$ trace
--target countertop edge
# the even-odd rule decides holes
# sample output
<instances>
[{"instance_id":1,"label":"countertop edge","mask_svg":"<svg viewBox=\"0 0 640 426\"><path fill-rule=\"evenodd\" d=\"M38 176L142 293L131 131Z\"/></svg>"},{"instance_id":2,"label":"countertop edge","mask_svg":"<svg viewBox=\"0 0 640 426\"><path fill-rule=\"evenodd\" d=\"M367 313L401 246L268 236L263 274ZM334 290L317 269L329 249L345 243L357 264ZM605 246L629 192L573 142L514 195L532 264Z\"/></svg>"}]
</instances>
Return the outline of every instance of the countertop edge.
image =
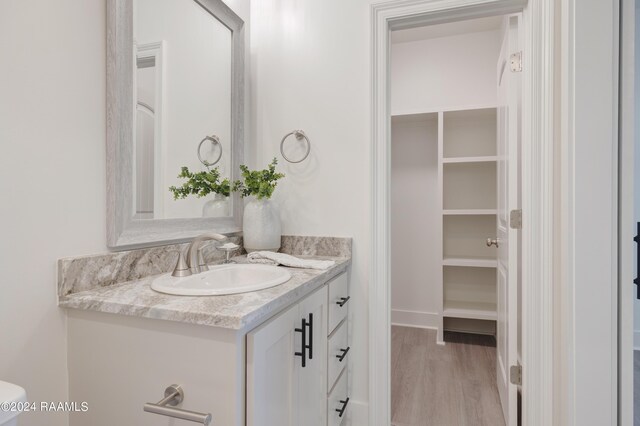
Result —
<instances>
[{"instance_id":1,"label":"countertop edge","mask_svg":"<svg viewBox=\"0 0 640 426\"><path fill-rule=\"evenodd\" d=\"M341 262L306 281L260 306L253 311L241 317L212 312L211 313L187 311L160 306L159 307L133 303L125 303L96 297L94 301L85 299L89 291L58 297L58 304L59 308L107 313L116 315L137 317L213 327L233 330L242 334L246 333L263 323L286 308L296 303L300 300L343 272L347 271L351 264L351 258L344 258ZM132 283L123 283L123 287Z\"/></svg>"}]
</instances>

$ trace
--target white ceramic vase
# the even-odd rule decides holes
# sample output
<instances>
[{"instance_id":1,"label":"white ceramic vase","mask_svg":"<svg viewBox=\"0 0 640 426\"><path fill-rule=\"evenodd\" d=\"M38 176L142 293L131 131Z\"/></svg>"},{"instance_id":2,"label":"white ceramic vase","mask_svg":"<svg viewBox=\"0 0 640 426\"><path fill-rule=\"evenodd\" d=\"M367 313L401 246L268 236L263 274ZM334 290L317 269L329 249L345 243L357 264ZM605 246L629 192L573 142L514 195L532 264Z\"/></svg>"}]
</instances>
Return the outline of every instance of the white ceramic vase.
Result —
<instances>
[{"instance_id":1,"label":"white ceramic vase","mask_svg":"<svg viewBox=\"0 0 640 426\"><path fill-rule=\"evenodd\" d=\"M277 252L281 244L281 224L279 212L276 204L272 200L266 199L253 199L244 206L243 223L243 244L247 252L259 251L264 250Z\"/></svg>"},{"instance_id":2,"label":"white ceramic vase","mask_svg":"<svg viewBox=\"0 0 640 426\"><path fill-rule=\"evenodd\" d=\"M203 217L228 217L230 209L229 208L229 197L219 194L214 194L214 197L206 202L203 207L202 214Z\"/></svg>"}]
</instances>

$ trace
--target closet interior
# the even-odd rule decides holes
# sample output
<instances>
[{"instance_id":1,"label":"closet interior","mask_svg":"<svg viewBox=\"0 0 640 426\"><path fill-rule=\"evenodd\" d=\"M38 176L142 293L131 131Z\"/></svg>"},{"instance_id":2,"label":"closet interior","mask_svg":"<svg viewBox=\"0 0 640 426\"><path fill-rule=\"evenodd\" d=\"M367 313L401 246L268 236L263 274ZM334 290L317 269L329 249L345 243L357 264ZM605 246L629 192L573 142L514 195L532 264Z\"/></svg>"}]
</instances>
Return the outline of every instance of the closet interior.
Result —
<instances>
[{"instance_id":1,"label":"closet interior","mask_svg":"<svg viewBox=\"0 0 640 426\"><path fill-rule=\"evenodd\" d=\"M496 66L500 49L500 17L421 28L392 37L392 169L392 231L392 324L437 329L437 341L442 344L444 330L489 334L495 334L497 314L497 249L487 245L487 238L495 238L497 214L497 101Z\"/></svg>"},{"instance_id":2,"label":"closet interior","mask_svg":"<svg viewBox=\"0 0 640 426\"><path fill-rule=\"evenodd\" d=\"M517 425L520 360L519 316L521 300L519 285L520 195L521 93L522 47L519 34L520 15L508 15L391 31L391 200L391 399L392 425Z\"/></svg>"}]
</instances>

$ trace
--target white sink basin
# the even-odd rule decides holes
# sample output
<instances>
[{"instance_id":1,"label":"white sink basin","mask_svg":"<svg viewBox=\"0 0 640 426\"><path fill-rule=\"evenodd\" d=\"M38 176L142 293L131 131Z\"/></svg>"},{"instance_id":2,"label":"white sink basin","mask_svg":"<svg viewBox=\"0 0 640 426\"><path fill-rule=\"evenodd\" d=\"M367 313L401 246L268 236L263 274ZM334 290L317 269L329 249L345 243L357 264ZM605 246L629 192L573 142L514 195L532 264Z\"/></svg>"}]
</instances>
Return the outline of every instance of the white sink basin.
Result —
<instances>
[{"instance_id":1,"label":"white sink basin","mask_svg":"<svg viewBox=\"0 0 640 426\"><path fill-rule=\"evenodd\" d=\"M256 291L283 284L291 278L291 274L287 270L274 266L250 264L225 264L210 267L209 271L185 277L172 277L170 273L157 278L152 282L151 287L155 291L174 295L197 296L225 295Z\"/></svg>"}]
</instances>

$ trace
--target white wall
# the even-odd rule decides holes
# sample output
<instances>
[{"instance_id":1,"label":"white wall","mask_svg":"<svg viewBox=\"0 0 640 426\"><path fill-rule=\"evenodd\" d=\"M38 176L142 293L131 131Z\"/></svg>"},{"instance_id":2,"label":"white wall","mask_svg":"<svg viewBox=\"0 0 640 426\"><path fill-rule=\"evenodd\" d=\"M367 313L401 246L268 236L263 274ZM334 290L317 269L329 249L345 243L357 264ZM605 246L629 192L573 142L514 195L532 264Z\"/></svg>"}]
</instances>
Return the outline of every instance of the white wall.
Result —
<instances>
[{"instance_id":1,"label":"white wall","mask_svg":"<svg viewBox=\"0 0 640 426\"><path fill-rule=\"evenodd\" d=\"M2 150L0 157L0 221L3 225L0 240L0 325L0 379L25 386L30 401L67 401L67 362L65 312L57 307L56 290L56 259L63 257L106 251L105 224L106 183L105 178L105 108L106 0L78 0L42 1L3 0L0 4L0 143ZM69 423L67 414L28 413L21 416L20 426L64 426ZM249 17L249 0L228 0L227 4L248 23Z\"/></svg>"},{"instance_id":2,"label":"white wall","mask_svg":"<svg viewBox=\"0 0 640 426\"><path fill-rule=\"evenodd\" d=\"M392 119L391 170L391 267L392 280L391 293L392 323L424 327L437 327L439 323L439 314L442 304L442 225L440 205L437 201L440 194L438 182L438 127L437 114L431 114L429 119L414 120Z\"/></svg>"},{"instance_id":3,"label":"white wall","mask_svg":"<svg viewBox=\"0 0 640 426\"><path fill-rule=\"evenodd\" d=\"M26 388L29 401L67 401L67 365L65 315L56 305L56 258L105 250L105 0L23 1L19 0L0 1L0 135L1 152L0 159L0 221L3 227L0 242L0 325L0 379L16 383ZM67 424L67 414L28 413L21 416L20 424L24 426L40 425L62 426Z\"/></svg>"},{"instance_id":4,"label":"white wall","mask_svg":"<svg viewBox=\"0 0 640 426\"><path fill-rule=\"evenodd\" d=\"M281 204L283 232L297 234L350 236L354 238L351 284L352 346L352 377L353 425L365 425L368 394L368 280L370 228L369 187L370 120L369 83L369 0L254 0L252 4L252 98L253 129L258 165L263 166L276 156L280 159L280 169L287 174L275 193L275 199ZM303 129L311 139L312 149L310 157L299 165L288 164L279 155L279 144L282 137L292 129Z\"/></svg>"},{"instance_id":5,"label":"white wall","mask_svg":"<svg viewBox=\"0 0 640 426\"><path fill-rule=\"evenodd\" d=\"M562 342L562 355L565 363L560 370L566 386L558 392L558 408L564 412L563 424L580 425L602 425L617 424L617 351L618 297L617 290L618 202L617 197L618 149L618 100L616 94L618 79L618 2L605 2L598 0L567 0L563 3L562 30L565 38L561 55L563 70L562 92L563 104L561 125L563 129L562 189L563 219L559 230L564 246L560 257L563 269L561 321L565 321Z\"/></svg>"},{"instance_id":6,"label":"white wall","mask_svg":"<svg viewBox=\"0 0 640 426\"><path fill-rule=\"evenodd\" d=\"M422 40L392 44L391 55L391 114L417 113L464 106L495 105L497 101L497 73L496 66L500 49L500 30L495 30Z\"/></svg>"},{"instance_id":7,"label":"white wall","mask_svg":"<svg viewBox=\"0 0 640 426\"><path fill-rule=\"evenodd\" d=\"M155 179L162 179L161 190L163 213L155 217L168 218L201 217L203 204L214 196L202 199L191 196L183 200L174 200L168 189L171 185L180 186L185 180L176 178L182 166L187 166L193 171L206 170L197 157L197 146L205 136L215 134L220 138L223 149L223 156L217 165L224 178L230 176L231 102L231 31L194 1L186 2L178 0L136 0L135 38L138 45L163 41L163 80L162 137L163 151L162 172ZM208 143L201 150L206 159L213 160L218 153L217 149L212 152Z\"/></svg>"}]
</instances>

